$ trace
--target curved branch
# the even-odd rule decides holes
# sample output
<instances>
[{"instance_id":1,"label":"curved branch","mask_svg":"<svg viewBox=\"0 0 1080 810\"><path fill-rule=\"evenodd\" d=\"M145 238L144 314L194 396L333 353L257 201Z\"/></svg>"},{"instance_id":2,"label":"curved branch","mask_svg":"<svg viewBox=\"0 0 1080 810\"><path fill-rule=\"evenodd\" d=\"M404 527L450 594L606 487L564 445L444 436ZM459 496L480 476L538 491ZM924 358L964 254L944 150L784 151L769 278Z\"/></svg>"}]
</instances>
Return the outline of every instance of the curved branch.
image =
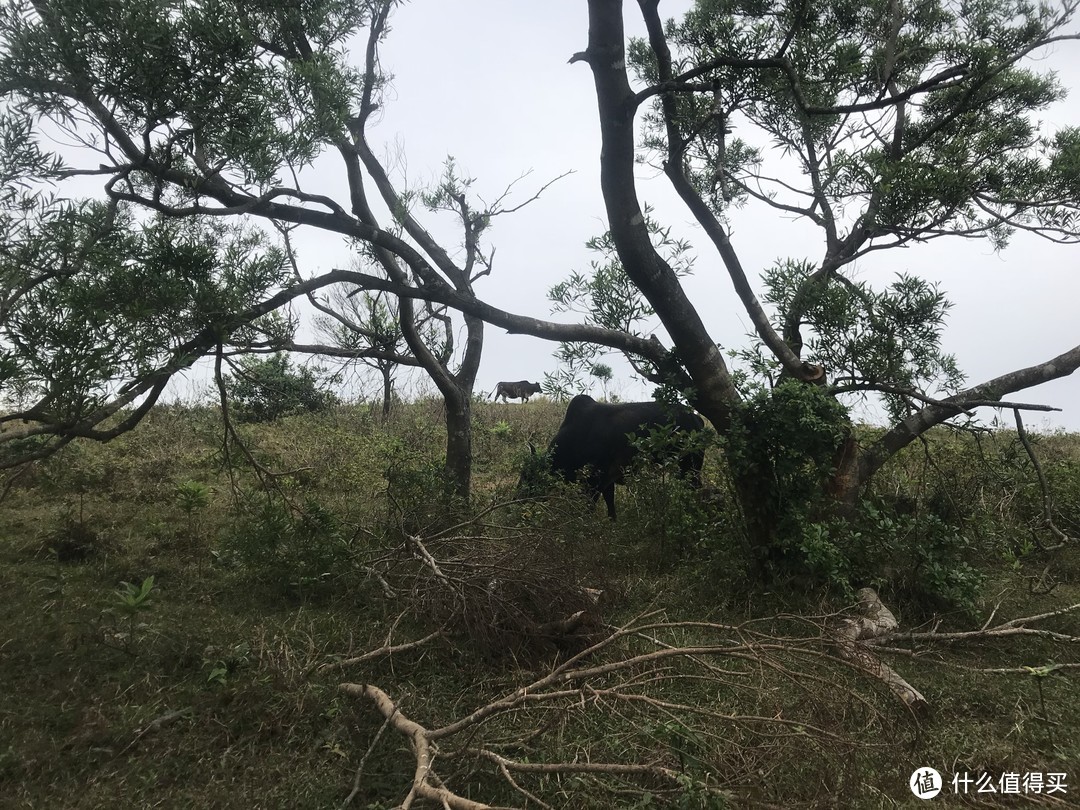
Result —
<instances>
[{"instance_id":1,"label":"curved branch","mask_svg":"<svg viewBox=\"0 0 1080 810\"><path fill-rule=\"evenodd\" d=\"M1004 395L1073 374L1080 365L1080 345L1043 363L1011 372L968 389L937 404L929 405L895 425L879 439L860 453L857 462L857 484L864 484L892 456L931 428L948 420L975 403L999 403Z\"/></svg>"},{"instance_id":2,"label":"curved branch","mask_svg":"<svg viewBox=\"0 0 1080 810\"><path fill-rule=\"evenodd\" d=\"M821 376L820 369L803 361L774 329L765 311L753 290L725 229L686 177L683 141L676 125L677 113L672 95L666 94L660 98L667 132L668 155L663 169L678 194L719 252L737 293L758 334L787 372L797 379L816 380ZM671 57L656 3L641 3L642 12L662 80L671 75Z\"/></svg>"}]
</instances>

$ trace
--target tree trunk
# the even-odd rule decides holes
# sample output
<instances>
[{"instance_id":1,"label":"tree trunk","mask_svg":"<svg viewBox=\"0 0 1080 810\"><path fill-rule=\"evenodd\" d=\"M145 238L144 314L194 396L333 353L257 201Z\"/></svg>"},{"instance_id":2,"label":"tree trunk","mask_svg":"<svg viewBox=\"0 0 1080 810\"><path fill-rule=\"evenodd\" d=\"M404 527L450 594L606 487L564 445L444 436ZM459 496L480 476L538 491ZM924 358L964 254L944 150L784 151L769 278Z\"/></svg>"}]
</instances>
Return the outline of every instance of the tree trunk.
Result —
<instances>
[{"instance_id":1,"label":"tree trunk","mask_svg":"<svg viewBox=\"0 0 1080 810\"><path fill-rule=\"evenodd\" d=\"M592 70L598 101L602 142L601 162L601 183L611 235L625 272L650 303L677 348L679 360L697 388L693 403L721 433L727 430L731 409L740 399L722 354L682 287L676 274L653 246L636 190L636 103L626 72L622 0L589 0L589 41L587 51L571 61L586 60Z\"/></svg>"},{"instance_id":2,"label":"tree trunk","mask_svg":"<svg viewBox=\"0 0 1080 810\"><path fill-rule=\"evenodd\" d=\"M835 471L832 478L826 485L826 494L831 498L836 515L847 518L853 517L858 504L862 482L859 476L861 455L859 444L854 435L850 433L837 451L834 466Z\"/></svg>"},{"instance_id":3,"label":"tree trunk","mask_svg":"<svg viewBox=\"0 0 1080 810\"><path fill-rule=\"evenodd\" d=\"M383 378L383 394L382 415L385 421L388 417L391 409L393 384L392 375L392 366L386 366L381 369Z\"/></svg>"},{"instance_id":4,"label":"tree trunk","mask_svg":"<svg viewBox=\"0 0 1080 810\"><path fill-rule=\"evenodd\" d=\"M454 395L445 395L447 439L445 467L449 492L455 500L467 501L470 493L472 460L471 397L468 392L459 390Z\"/></svg>"}]
</instances>

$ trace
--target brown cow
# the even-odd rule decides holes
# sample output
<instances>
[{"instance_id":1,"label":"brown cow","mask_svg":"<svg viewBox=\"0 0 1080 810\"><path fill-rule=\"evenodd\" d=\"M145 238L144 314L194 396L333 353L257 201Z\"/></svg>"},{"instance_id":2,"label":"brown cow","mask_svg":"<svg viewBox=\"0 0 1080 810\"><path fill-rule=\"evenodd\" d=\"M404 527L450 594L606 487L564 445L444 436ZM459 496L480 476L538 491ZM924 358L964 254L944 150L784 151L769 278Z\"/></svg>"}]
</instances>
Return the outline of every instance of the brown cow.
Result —
<instances>
[{"instance_id":1,"label":"brown cow","mask_svg":"<svg viewBox=\"0 0 1080 810\"><path fill-rule=\"evenodd\" d=\"M540 393L543 390L540 384L523 380L516 382L499 382L494 394L494 399L502 398L503 402L506 402L508 397L512 399L520 399L526 402L532 394Z\"/></svg>"}]
</instances>

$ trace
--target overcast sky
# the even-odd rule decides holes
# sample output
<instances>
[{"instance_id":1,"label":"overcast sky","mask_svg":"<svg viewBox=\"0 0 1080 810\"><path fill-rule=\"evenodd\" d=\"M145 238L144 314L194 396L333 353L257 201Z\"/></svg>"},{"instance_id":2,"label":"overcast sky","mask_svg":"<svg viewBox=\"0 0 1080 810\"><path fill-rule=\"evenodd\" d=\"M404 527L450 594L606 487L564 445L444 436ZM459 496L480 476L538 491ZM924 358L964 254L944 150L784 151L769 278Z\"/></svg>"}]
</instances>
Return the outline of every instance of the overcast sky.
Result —
<instances>
[{"instance_id":1,"label":"overcast sky","mask_svg":"<svg viewBox=\"0 0 1080 810\"><path fill-rule=\"evenodd\" d=\"M476 181L475 192L490 200L524 172L532 172L517 185L522 200L551 178L572 171L525 210L496 221L489 238L496 247L495 272L476 285L479 296L510 311L544 318L551 317L545 291L573 270L586 270L591 257L583 243L606 228L599 186L599 135L591 72L584 63L566 64L570 56L587 45L587 9L584 0L527 3L492 0L414 0L396 12L383 54L383 65L394 74L393 90L371 140L405 156L409 183L435 179L448 153ZM858 262L855 275L874 284L886 285L899 272L914 273L941 284L953 303L945 340L972 384L1047 359L1080 343L1076 305L1080 288L1077 247L1057 245L1020 233L1007 251L996 255L985 242L946 239L906 249L874 253ZM696 270L686 286L716 341L727 348L743 345L749 324L718 258L661 176L643 166L638 173L641 199L655 206L659 218L695 244ZM752 279L779 257L821 259L822 247L817 230L754 203L731 213L732 241ZM489 392L499 380L538 379L554 368L553 344L489 327L477 389ZM1074 377L1029 390L1014 399L1051 404L1064 410L1047 418L1031 414L1030 424L1080 429L1080 379ZM318 235L300 241L303 264L311 272L348 264L347 251ZM1080 83L1080 43L1064 43L1041 59L1071 88ZM1080 125L1080 103L1071 98L1041 116L1046 126ZM634 384L622 370L614 388L624 399L648 397L648 387ZM341 197L344 191L339 167L331 160L317 182ZM678 15L692 4L686 0L668 0L660 6L665 17ZM626 2L628 31L641 32L636 3ZM449 220L434 229L453 239Z\"/></svg>"}]
</instances>

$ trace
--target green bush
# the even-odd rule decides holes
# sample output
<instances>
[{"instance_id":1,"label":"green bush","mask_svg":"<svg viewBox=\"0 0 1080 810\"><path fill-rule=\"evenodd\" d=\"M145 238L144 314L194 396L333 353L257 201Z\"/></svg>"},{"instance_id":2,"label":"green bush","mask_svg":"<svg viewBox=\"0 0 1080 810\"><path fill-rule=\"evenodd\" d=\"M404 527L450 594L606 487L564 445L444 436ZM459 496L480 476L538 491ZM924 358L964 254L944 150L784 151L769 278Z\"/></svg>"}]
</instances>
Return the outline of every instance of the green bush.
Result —
<instances>
[{"instance_id":1,"label":"green bush","mask_svg":"<svg viewBox=\"0 0 1080 810\"><path fill-rule=\"evenodd\" d=\"M311 499L307 500L300 509L292 508L283 498L267 498L259 505L241 514L235 523L222 538L222 558L228 564L232 564L241 574L282 593L303 598L318 595L354 568L356 551L351 538L347 536L337 516Z\"/></svg>"},{"instance_id":2,"label":"green bush","mask_svg":"<svg viewBox=\"0 0 1080 810\"><path fill-rule=\"evenodd\" d=\"M894 507L867 499L861 505L856 515L847 518L808 523L789 547L789 570L798 568L815 583L824 585L850 599L858 587L870 585L923 613L951 607L974 613L986 575L975 570L968 560L980 555L976 543L956 526L931 513L899 514Z\"/></svg>"},{"instance_id":3,"label":"green bush","mask_svg":"<svg viewBox=\"0 0 1080 810\"><path fill-rule=\"evenodd\" d=\"M294 366L285 354L279 353L264 358L249 356L241 359L235 372L227 379L226 387L235 409L236 416L243 421L256 422L271 421L290 414L324 411L336 403L338 399L331 393L321 389L315 372L306 366Z\"/></svg>"},{"instance_id":4,"label":"green bush","mask_svg":"<svg viewBox=\"0 0 1080 810\"><path fill-rule=\"evenodd\" d=\"M741 489L745 508L743 527L749 551L761 572L770 575L791 573L793 558L798 571L798 554L804 527L828 512L830 504L824 494L826 483L833 474L836 455L850 427L845 408L820 388L790 381L754 396L737 414L726 447L726 456L733 479Z\"/></svg>"}]
</instances>

